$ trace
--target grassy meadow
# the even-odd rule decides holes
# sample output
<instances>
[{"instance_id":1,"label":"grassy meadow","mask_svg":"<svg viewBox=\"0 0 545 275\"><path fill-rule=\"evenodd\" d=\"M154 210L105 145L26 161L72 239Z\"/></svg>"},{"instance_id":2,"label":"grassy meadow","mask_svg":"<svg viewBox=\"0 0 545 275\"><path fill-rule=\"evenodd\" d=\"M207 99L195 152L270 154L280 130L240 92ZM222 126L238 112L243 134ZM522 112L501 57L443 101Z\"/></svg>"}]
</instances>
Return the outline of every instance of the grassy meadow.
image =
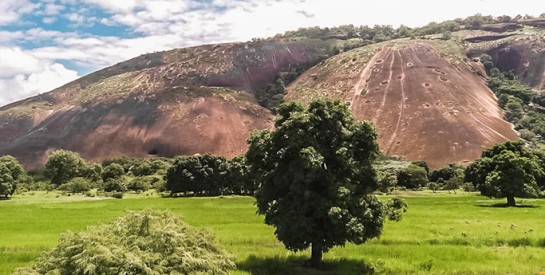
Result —
<instances>
[{"instance_id":1,"label":"grassy meadow","mask_svg":"<svg viewBox=\"0 0 545 275\"><path fill-rule=\"evenodd\" d=\"M60 233L69 230L76 231L84 229L88 226L110 221L129 210L148 209L167 209L181 216L189 224L206 228L213 232L224 248L236 256L238 269L233 274L360 274L374 270L379 273L398 274L413 273L474 274L537 274L545 268L545 200L517 200L521 207L511 208L501 207L505 200L492 200L473 193L453 194L444 193L410 192L402 194L410 206L401 223L386 222L382 237L358 246L351 245L335 248L325 255L326 271L318 272L301 267L301 263L309 256L309 252L293 253L286 250L276 239L272 228L265 225L262 217L255 214L254 198L248 197L201 198L161 198L154 195L129 195L123 199L101 199L78 196L59 196L55 193L27 192L6 201L0 201L0 274L10 274L16 267L29 265L42 251L54 247Z\"/></svg>"}]
</instances>

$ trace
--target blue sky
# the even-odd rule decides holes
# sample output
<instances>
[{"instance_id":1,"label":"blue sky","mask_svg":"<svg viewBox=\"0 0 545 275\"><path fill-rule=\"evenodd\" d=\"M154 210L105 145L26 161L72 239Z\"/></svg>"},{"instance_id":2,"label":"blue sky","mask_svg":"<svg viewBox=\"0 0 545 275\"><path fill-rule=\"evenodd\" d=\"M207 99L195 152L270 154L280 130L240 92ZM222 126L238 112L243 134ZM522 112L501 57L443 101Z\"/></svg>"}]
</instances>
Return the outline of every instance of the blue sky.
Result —
<instances>
[{"instance_id":1,"label":"blue sky","mask_svg":"<svg viewBox=\"0 0 545 275\"><path fill-rule=\"evenodd\" d=\"M0 106L24 98L48 91L93 71L148 52L211 43L249 40L255 37L265 37L289 30L311 26L333 26L345 24L364 25L382 24L420 26L430 22L469 16L478 13L494 15L539 15L545 11L545 2L534 0L507 1L503 0L459 0L455 1L403 0L242 0L0 0Z\"/></svg>"}]
</instances>

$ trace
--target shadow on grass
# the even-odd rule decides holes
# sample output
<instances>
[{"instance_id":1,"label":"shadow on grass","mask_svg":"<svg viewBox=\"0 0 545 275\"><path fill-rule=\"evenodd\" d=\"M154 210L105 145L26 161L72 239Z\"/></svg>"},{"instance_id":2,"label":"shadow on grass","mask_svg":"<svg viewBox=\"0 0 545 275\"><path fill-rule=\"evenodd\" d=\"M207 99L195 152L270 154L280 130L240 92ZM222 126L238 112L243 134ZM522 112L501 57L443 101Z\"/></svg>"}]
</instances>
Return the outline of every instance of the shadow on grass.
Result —
<instances>
[{"instance_id":1,"label":"shadow on grass","mask_svg":"<svg viewBox=\"0 0 545 275\"><path fill-rule=\"evenodd\" d=\"M478 207L495 208L507 208L511 207L516 208L538 208L541 206L535 205L522 205L510 206L506 203L498 203L494 204L480 204L474 205Z\"/></svg>"},{"instance_id":2,"label":"shadow on grass","mask_svg":"<svg viewBox=\"0 0 545 275\"><path fill-rule=\"evenodd\" d=\"M371 266L367 265L365 262L351 259L325 260L320 270L311 268L308 263L308 258L297 256L291 256L287 258L276 257L272 258L264 258L251 255L245 261L237 263L237 268L255 275L297 274L308 275L323 275L366 274L375 274L375 269Z\"/></svg>"}]
</instances>

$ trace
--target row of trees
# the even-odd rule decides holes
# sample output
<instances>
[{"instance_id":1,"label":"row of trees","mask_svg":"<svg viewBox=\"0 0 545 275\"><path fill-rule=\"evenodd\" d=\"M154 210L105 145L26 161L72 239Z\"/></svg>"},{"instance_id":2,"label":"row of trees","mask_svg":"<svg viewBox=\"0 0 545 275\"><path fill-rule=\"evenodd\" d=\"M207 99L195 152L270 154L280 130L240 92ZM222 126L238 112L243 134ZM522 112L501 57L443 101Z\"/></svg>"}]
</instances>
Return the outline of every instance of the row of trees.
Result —
<instances>
[{"instance_id":1,"label":"row of trees","mask_svg":"<svg viewBox=\"0 0 545 275\"><path fill-rule=\"evenodd\" d=\"M517 23L525 19L533 19L533 17L528 15L524 16L519 15L514 17L506 15L496 17L479 14L475 14L466 18L460 18L439 22L432 22L424 26L416 28L412 28L402 25L398 28L394 28L390 25L360 26L354 26L352 24L329 28L312 27L299 29L294 31L289 31L283 34L279 34L274 37L278 38L301 37L319 38L324 39L335 38L347 40L356 38L364 40L364 45L381 42L399 38L404 38L429 35L440 34L458 31L463 29L478 30L483 28L486 24L505 23Z\"/></svg>"},{"instance_id":2,"label":"row of trees","mask_svg":"<svg viewBox=\"0 0 545 275\"><path fill-rule=\"evenodd\" d=\"M166 174L166 184L165 188L173 195L182 193L186 195L189 193L199 195L217 196L218 195L253 195L256 188L254 183L250 178L248 174L248 167L245 161L244 157L238 157L231 160L226 160L225 158L206 154L208 155L181 156L176 158L173 164L168 170Z\"/></svg>"}]
</instances>

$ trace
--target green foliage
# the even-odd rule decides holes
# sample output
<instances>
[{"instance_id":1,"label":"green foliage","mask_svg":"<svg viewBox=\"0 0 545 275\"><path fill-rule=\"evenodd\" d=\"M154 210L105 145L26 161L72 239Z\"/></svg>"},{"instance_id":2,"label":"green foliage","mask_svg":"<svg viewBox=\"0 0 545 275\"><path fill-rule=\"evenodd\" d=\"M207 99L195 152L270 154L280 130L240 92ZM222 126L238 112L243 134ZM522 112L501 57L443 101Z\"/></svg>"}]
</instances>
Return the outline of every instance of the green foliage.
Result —
<instances>
[{"instance_id":1,"label":"green foliage","mask_svg":"<svg viewBox=\"0 0 545 275\"><path fill-rule=\"evenodd\" d=\"M435 192L440 189L441 185L440 187L439 183L435 182L429 182L427 186L433 193L437 193Z\"/></svg>"},{"instance_id":2,"label":"green foliage","mask_svg":"<svg viewBox=\"0 0 545 275\"><path fill-rule=\"evenodd\" d=\"M443 32L441 38L443 40L449 40L453 37L452 36L451 32L447 31L445 32Z\"/></svg>"},{"instance_id":3,"label":"green foliage","mask_svg":"<svg viewBox=\"0 0 545 275\"><path fill-rule=\"evenodd\" d=\"M102 180L103 167L102 166L100 163L95 163L97 164L92 164L87 167L87 170L85 174L85 178L86 178L93 182L101 182Z\"/></svg>"},{"instance_id":4,"label":"green foliage","mask_svg":"<svg viewBox=\"0 0 545 275\"><path fill-rule=\"evenodd\" d=\"M0 164L0 196L2 196L7 199L9 195L10 197L15 191L15 181L12 176L10 171L5 164Z\"/></svg>"},{"instance_id":5,"label":"green foliage","mask_svg":"<svg viewBox=\"0 0 545 275\"><path fill-rule=\"evenodd\" d=\"M156 176L146 176L142 177L137 177L133 179L128 183L127 188L129 190L133 191L137 193L144 192L152 188L157 185L159 185L159 182L163 181L160 177Z\"/></svg>"},{"instance_id":6,"label":"green foliage","mask_svg":"<svg viewBox=\"0 0 545 275\"><path fill-rule=\"evenodd\" d=\"M86 165L83 159L78 155L80 154L74 152L63 150L57 150L50 154L46 163L44 173L45 175L53 184L58 185L68 182L71 178L77 177L84 176L86 169Z\"/></svg>"},{"instance_id":7,"label":"green foliage","mask_svg":"<svg viewBox=\"0 0 545 275\"><path fill-rule=\"evenodd\" d=\"M31 183L32 179L27 176L25 171L21 164L13 157L8 155L0 157L0 196L7 198L15 193L18 183L24 182Z\"/></svg>"},{"instance_id":8,"label":"green foliage","mask_svg":"<svg viewBox=\"0 0 545 275\"><path fill-rule=\"evenodd\" d=\"M83 193L92 189L92 184L88 179L81 177L77 177L72 179L68 182L60 185L57 189L70 193Z\"/></svg>"},{"instance_id":9,"label":"green foliage","mask_svg":"<svg viewBox=\"0 0 545 275\"><path fill-rule=\"evenodd\" d=\"M505 105L505 118L509 121L516 123L523 117L524 113L522 102L520 99L516 98L509 98Z\"/></svg>"},{"instance_id":10,"label":"green foliage","mask_svg":"<svg viewBox=\"0 0 545 275\"><path fill-rule=\"evenodd\" d=\"M103 187L102 189L107 192L123 192L127 190L127 179L124 175L120 177L114 178L110 178L104 182Z\"/></svg>"},{"instance_id":11,"label":"green foliage","mask_svg":"<svg viewBox=\"0 0 545 275\"><path fill-rule=\"evenodd\" d=\"M310 64L306 66L294 67L285 68L287 69L279 72L274 81L270 83L264 89L256 91L256 96L259 104L268 109L273 110L279 105L284 102L285 88L293 81L310 67Z\"/></svg>"},{"instance_id":12,"label":"green foliage","mask_svg":"<svg viewBox=\"0 0 545 275\"><path fill-rule=\"evenodd\" d=\"M221 190L223 189L224 179L227 172L226 161L223 157L219 157L207 154L203 155L183 156L178 157L174 160L174 164L168 169L166 176L166 183L165 188L173 194L191 192L195 194L219 195Z\"/></svg>"},{"instance_id":13,"label":"green foliage","mask_svg":"<svg viewBox=\"0 0 545 275\"><path fill-rule=\"evenodd\" d=\"M456 164L452 163L444 167L435 170L430 173L429 180L433 182L436 182L441 178L446 181L461 174L463 174L464 168Z\"/></svg>"},{"instance_id":14,"label":"green foliage","mask_svg":"<svg viewBox=\"0 0 545 275\"><path fill-rule=\"evenodd\" d=\"M312 263L314 267L320 264L323 252L329 251L332 247L350 242L359 244L380 235L386 215L384 204L371 195L378 187L372 163L379 151L376 130L369 121L359 122L355 120L347 106L339 101L313 100L307 109L301 104L292 102L280 105L274 131L265 130L254 133L249 140L249 148L246 157L251 166L251 173L260 186L256 194L258 213L265 215L265 223L275 227L275 235L289 250L300 251L312 246Z\"/></svg>"},{"instance_id":15,"label":"green foliage","mask_svg":"<svg viewBox=\"0 0 545 275\"><path fill-rule=\"evenodd\" d=\"M227 172L225 176L225 184L222 191L223 194L253 195L254 195L256 188L255 183L249 175L249 167L244 156L240 156L226 162L227 166Z\"/></svg>"},{"instance_id":16,"label":"green foliage","mask_svg":"<svg viewBox=\"0 0 545 275\"><path fill-rule=\"evenodd\" d=\"M125 175L125 170L122 165L121 165L117 163L112 163L105 167L101 175L103 181L107 181L111 179L117 179L124 175Z\"/></svg>"},{"instance_id":17,"label":"green foliage","mask_svg":"<svg viewBox=\"0 0 545 275\"><path fill-rule=\"evenodd\" d=\"M401 186L412 189L416 189L424 186L428 183L428 179L426 169L423 167L412 164L405 169L399 172L399 174L397 178L398 182L397 181L398 186Z\"/></svg>"},{"instance_id":18,"label":"green foliage","mask_svg":"<svg viewBox=\"0 0 545 275\"><path fill-rule=\"evenodd\" d=\"M124 193L122 192L113 192L111 195L111 197L118 199L122 199L124 195Z\"/></svg>"},{"instance_id":19,"label":"green foliage","mask_svg":"<svg viewBox=\"0 0 545 275\"><path fill-rule=\"evenodd\" d=\"M514 142L510 141L505 143L497 145L483 152L481 158L466 168L466 178L472 182L483 195L493 197L507 197L509 207L515 205L514 197L537 197L539 192L538 181L544 177L544 173L542 163L538 157L533 152L526 148L522 142Z\"/></svg>"},{"instance_id":20,"label":"green foliage","mask_svg":"<svg viewBox=\"0 0 545 275\"><path fill-rule=\"evenodd\" d=\"M228 274L230 270L235 268L233 257L219 248L211 234L203 230L189 227L177 218L174 214L147 210L140 212L132 212L112 223L90 228L86 231L76 233L70 232L62 234L55 249L44 253L31 268L18 269L14 274L151 274Z\"/></svg>"},{"instance_id":21,"label":"green foliage","mask_svg":"<svg viewBox=\"0 0 545 275\"><path fill-rule=\"evenodd\" d=\"M496 74L491 76L488 80L488 85L494 92L497 96L501 96L503 94L510 95L519 99L523 101L524 104L528 104L533 98L536 94L531 88L510 77L509 77L504 74Z\"/></svg>"},{"instance_id":22,"label":"green foliage","mask_svg":"<svg viewBox=\"0 0 545 275\"><path fill-rule=\"evenodd\" d=\"M427 162L423 161L413 161L412 164L418 166L419 166L425 169L426 173L426 175L429 175L430 170L428 165Z\"/></svg>"}]
</instances>

